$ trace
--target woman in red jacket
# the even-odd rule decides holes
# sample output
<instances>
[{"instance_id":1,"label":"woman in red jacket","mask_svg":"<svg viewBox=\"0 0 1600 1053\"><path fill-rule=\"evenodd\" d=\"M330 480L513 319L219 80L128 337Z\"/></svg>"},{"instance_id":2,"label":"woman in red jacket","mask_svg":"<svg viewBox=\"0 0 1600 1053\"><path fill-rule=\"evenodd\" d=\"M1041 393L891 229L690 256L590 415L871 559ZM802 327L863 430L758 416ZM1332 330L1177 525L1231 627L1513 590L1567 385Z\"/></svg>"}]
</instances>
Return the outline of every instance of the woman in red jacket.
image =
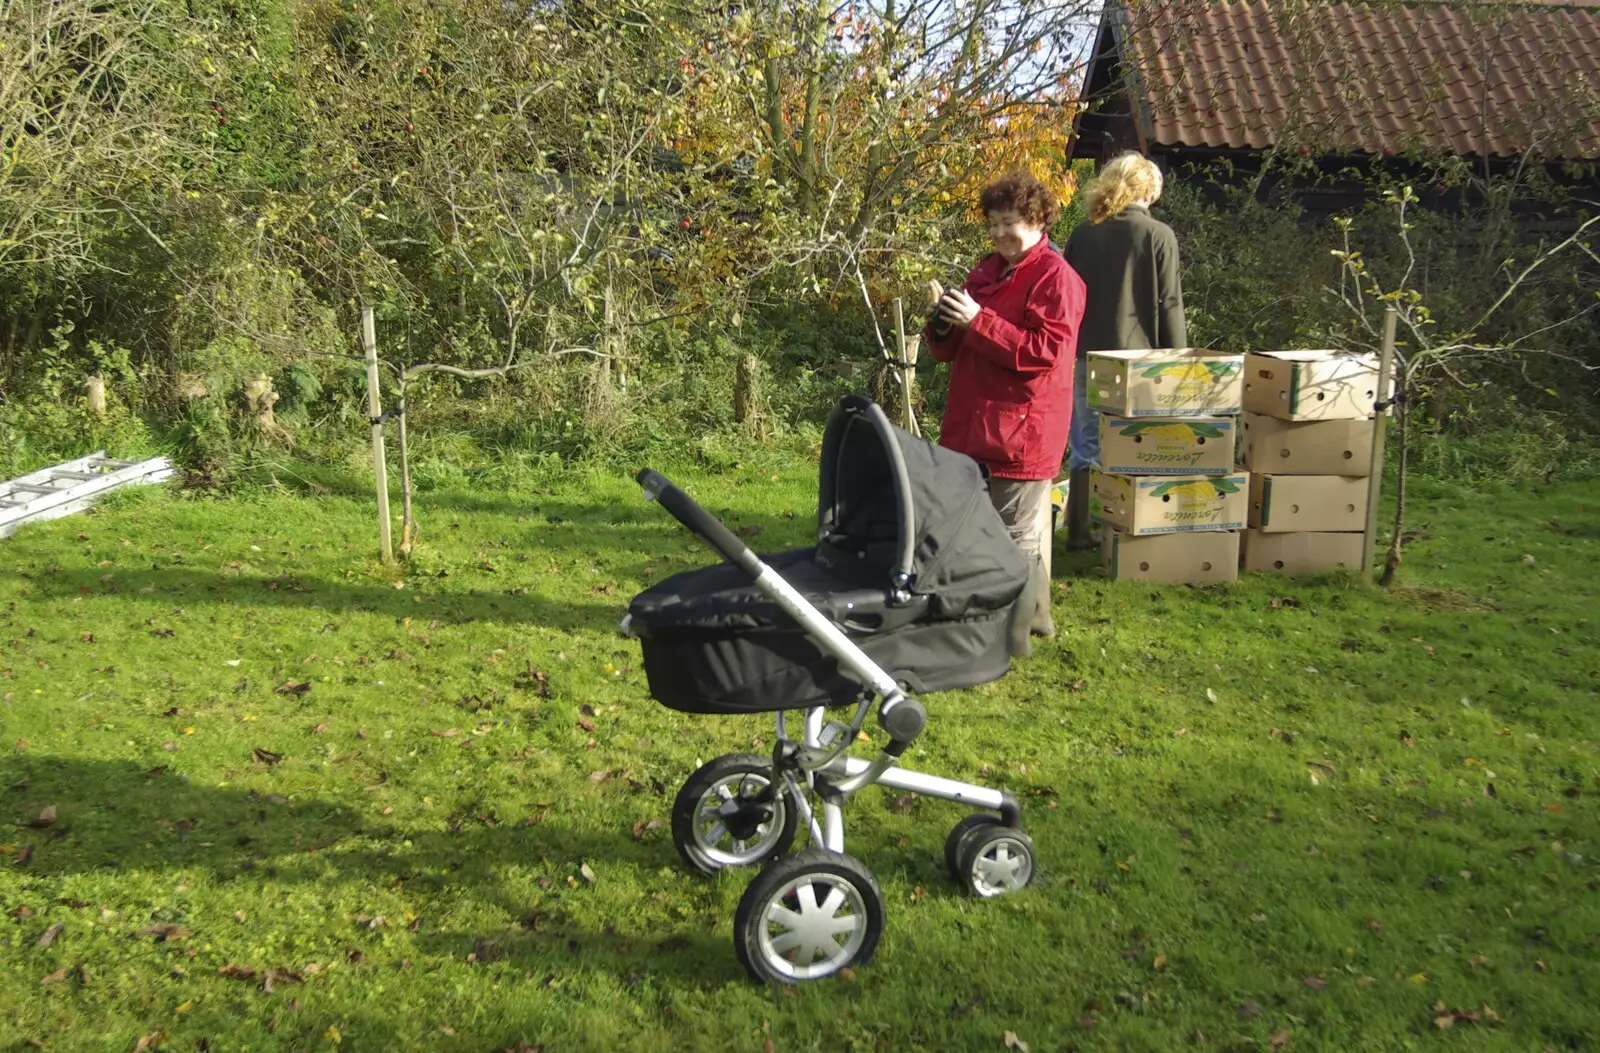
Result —
<instances>
[{"instance_id":1,"label":"woman in red jacket","mask_svg":"<svg viewBox=\"0 0 1600 1053\"><path fill-rule=\"evenodd\" d=\"M1071 415L1076 339L1085 304L1084 284L1045 236L1059 214L1058 198L1033 176L1019 173L989 185L979 195L994 250L969 273L963 288L942 293L927 326L925 340L935 360L952 364L939 444L969 455L989 469L991 498L1023 553L1035 557L1035 570L1017 608L1012 637L1013 654L1030 653L1029 630L1048 637L1055 633L1050 611L1050 490L1062 467Z\"/></svg>"}]
</instances>

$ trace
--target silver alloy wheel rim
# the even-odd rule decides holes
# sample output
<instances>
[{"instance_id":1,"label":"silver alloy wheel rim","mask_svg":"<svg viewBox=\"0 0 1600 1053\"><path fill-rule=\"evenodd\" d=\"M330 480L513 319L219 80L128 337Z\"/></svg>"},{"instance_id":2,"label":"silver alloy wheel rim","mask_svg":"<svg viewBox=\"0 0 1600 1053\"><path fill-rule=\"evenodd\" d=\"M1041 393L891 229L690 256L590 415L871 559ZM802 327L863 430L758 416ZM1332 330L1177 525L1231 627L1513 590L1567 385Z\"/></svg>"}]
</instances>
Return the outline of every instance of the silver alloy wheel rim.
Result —
<instances>
[{"instance_id":1,"label":"silver alloy wheel rim","mask_svg":"<svg viewBox=\"0 0 1600 1053\"><path fill-rule=\"evenodd\" d=\"M786 821L785 803L781 794L777 794L768 806L772 812L771 818L758 826L754 837L744 840L736 839L716 814L720 806L738 795L740 788L749 785L762 789L770 783L765 777L748 772L726 775L711 786L697 804L692 829L697 846L712 861L722 866L746 866L760 861L767 856L780 837Z\"/></svg>"},{"instance_id":2,"label":"silver alloy wheel rim","mask_svg":"<svg viewBox=\"0 0 1600 1053\"><path fill-rule=\"evenodd\" d=\"M1002 836L983 844L974 857L969 870L969 879L974 890L981 896L987 898L1018 891L1026 886L1031 878L1032 864L1031 854L1023 844L1015 838Z\"/></svg>"},{"instance_id":3,"label":"silver alloy wheel rim","mask_svg":"<svg viewBox=\"0 0 1600 1053\"><path fill-rule=\"evenodd\" d=\"M864 898L856 885L847 878L825 872L801 875L784 884L765 902L759 933L759 952L772 971L797 981L826 978L850 963L866 940L868 923ZM792 893L797 911L785 904ZM819 901L818 890L825 890Z\"/></svg>"}]
</instances>

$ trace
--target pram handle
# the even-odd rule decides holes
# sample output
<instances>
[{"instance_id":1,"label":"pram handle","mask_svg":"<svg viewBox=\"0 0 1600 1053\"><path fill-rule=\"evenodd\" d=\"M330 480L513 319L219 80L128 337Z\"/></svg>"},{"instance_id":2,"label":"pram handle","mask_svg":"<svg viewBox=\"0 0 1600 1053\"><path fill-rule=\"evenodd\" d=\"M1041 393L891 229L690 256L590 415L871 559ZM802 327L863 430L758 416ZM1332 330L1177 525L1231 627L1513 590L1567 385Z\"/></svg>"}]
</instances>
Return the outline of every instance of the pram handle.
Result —
<instances>
[{"instance_id":1,"label":"pram handle","mask_svg":"<svg viewBox=\"0 0 1600 1053\"><path fill-rule=\"evenodd\" d=\"M754 580L762 573L763 565L758 557L731 531L720 521L664 476L650 469L643 469L634 477L649 498L656 501L682 524Z\"/></svg>"}]
</instances>

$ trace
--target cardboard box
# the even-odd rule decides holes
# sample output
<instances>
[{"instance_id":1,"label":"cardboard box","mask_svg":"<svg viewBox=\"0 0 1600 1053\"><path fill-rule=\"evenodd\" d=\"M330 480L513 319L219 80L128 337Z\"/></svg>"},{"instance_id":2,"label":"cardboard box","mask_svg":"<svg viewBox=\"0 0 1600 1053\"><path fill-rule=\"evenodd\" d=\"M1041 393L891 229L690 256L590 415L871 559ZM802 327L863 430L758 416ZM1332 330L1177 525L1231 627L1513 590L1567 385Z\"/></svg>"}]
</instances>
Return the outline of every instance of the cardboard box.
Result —
<instances>
[{"instance_id":1,"label":"cardboard box","mask_svg":"<svg viewBox=\"0 0 1600 1053\"><path fill-rule=\"evenodd\" d=\"M1104 471L1140 475L1230 474L1234 469L1235 417L1196 417L1177 420L1101 416L1099 430L1099 465Z\"/></svg>"},{"instance_id":2,"label":"cardboard box","mask_svg":"<svg viewBox=\"0 0 1600 1053\"><path fill-rule=\"evenodd\" d=\"M1242 542L1243 568L1247 571L1281 572L1293 575L1315 574L1341 567L1357 569L1361 563L1364 535L1359 533L1323 532L1266 533L1252 529L1244 533Z\"/></svg>"},{"instance_id":3,"label":"cardboard box","mask_svg":"<svg viewBox=\"0 0 1600 1053\"><path fill-rule=\"evenodd\" d=\"M1340 420L1292 422L1247 411L1240 419L1240 463L1251 472L1272 474L1365 476L1369 474L1372 450L1377 424L1375 420Z\"/></svg>"},{"instance_id":4,"label":"cardboard box","mask_svg":"<svg viewBox=\"0 0 1600 1053\"><path fill-rule=\"evenodd\" d=\"M1377 356L1326 350L1258 352L1245 356L1243 410L1293 421L1370 418L1373 414L1377 387Z\"/></svg>"},{"instance_id":5,"label":"cardboard box","mask_svg":"<svg viewBox=\"0 0 1600 1053\"><path fill-rule=\"evenodd\" d=\"M1315 531L1322 532L1365 531L1368 485L1367 479L1338 476L1314 476L1254 474L1249 477L1249 527L1268 533Z\"/></svg>"},{"instance_id":6,"label":"cardboard box","mask_svg":"<svg viewBox=\"0 0 1600 1053\"><path fill-rule=\"evenodd\" d=\"M1119 417L1200 417L1238 414L1242 397L1243 356L1199 349L1091 351L1086 366L1086 401L1091 408Z\"/></svg>"},{"instance_id":7,"label":"cardboard box","mask_svg":"<svg viewBox=\"0 0 1600 1053\"><path fill-rule=\"evenodd\" d=\"M1237 580L1241 537L1238 532L1199 532L1139 537L1108 529L1102 537L1102 563L1114 579L1144 581L1169 584L1206 584Z\"/></svg>"},{"instance_id":8,"label":"cardboard box","mask_svg":"<svg viewBox=\"0 0 1600 1053\"><path fill-rule=\"evenodd\" d=\"M1242 529L1247 521L1249 476L1243 472L1225 476L1200 475L1143 477L1114 474L1096 470L1091 473L1090 516L1127 534L1137 536L1172 533Z\"/></svg>"}]
</instances>

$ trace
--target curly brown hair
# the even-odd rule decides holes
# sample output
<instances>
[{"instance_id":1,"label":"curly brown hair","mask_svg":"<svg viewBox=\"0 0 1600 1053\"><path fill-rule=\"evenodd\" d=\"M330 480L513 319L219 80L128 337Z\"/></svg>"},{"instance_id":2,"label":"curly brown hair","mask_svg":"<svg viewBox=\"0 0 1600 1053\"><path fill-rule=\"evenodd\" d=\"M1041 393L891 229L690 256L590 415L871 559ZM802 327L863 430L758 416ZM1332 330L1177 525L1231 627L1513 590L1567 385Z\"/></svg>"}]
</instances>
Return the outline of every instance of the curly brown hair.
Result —
<instances>
[{"instance_id":1,"label":"curly brown hair","mask_svg":"<svg viewBox=\"0 0 1600 1053\"><path fill-rule=\"evenodd\" d=\"M985 187L979 197L980 206L985 215L1001 211L1015 211L1024 222L1044 230L1053 227L1060 214L1060 204L1056 194L1028 172L1015 172Z\"/></svg>"}]
</instances>

